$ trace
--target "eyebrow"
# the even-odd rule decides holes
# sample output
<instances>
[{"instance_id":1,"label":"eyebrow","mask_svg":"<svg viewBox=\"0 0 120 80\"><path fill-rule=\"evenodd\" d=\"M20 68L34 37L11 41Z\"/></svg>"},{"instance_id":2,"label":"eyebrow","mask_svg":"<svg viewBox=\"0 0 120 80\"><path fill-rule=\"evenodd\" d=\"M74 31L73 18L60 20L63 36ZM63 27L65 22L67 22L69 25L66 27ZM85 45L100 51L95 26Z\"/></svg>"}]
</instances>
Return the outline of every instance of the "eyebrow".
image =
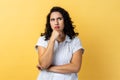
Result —
<instances>
[{"instance_id":1,"label":"eyebrow","mask_svg":"<svg viewBox=\"0 0 120 80\"><path fill-rule=\"evenodd\" d=\"M56 19L61 18L63 19L63 17L59 17Z\"/></svg>"},{"instance_id":2,"label":"eyebrow","mask_svg":"<svg viewBox=\"0 0 120 80\"><path fill-rule=\"evenodd\" d=\"M58 20L60 18L63 19L63 17L57 17ZM50 18L50 20L52 19L56 19L54 18Z\"/></svg>"}]
</instances>

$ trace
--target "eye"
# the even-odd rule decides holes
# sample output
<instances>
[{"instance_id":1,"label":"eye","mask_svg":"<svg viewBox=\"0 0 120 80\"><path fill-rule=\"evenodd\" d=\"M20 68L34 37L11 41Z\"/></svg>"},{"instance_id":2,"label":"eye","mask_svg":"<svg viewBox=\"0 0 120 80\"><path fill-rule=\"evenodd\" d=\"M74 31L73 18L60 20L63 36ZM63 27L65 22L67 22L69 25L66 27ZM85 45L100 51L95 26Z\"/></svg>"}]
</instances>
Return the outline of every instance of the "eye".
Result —
<instances>
[{"instance_id":1,"label":"eye","mask_svg":"<svg viewBox=\"0 0 120 80\"><path fill-rule=\"evenodd\" d=\"M52 18L51 17L50 21L54 21L56 19Z\"/></svg>"},{"instance_id":2,"label":"eye","mask_svg":"<svg viewBox=\"0 0 120 80\"><path fill-rule=\"evenodd\" d=\"M64 18L60 17L59 16L58 20L62 20Z\"/></svg>"}]
</instances>

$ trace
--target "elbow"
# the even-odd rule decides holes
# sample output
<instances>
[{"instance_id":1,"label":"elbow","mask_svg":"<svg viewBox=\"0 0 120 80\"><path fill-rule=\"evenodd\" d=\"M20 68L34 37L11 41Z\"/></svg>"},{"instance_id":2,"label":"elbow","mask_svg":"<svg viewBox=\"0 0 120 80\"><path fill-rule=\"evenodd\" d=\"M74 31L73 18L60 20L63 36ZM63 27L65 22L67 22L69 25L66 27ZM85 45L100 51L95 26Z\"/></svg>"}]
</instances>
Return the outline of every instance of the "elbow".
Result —
<instances>
[{"instance_id":1,"label":"elbow","mask_svg":"<svg viewBox=\"0 0 120 80\"><path fill-rule=\"evenodd\" d=\"M49 67L47 65L43 65L42 67L43 69L47 69Z\"/></svg>"},{"instance_id":2,"label":"elbow","mask_svg":"<svg viewBox=\"0 0 120 80\"><path fill-rule=\"evenodd\" d=\"M50 64L43 62L39 60L39 63L41 70L49 68Z\"/></svg>"},{"instance_id":3,"label":"elbow","mask_svg":"<svg viewBox=\"0 0 120 80\"><path fill-rule=\"evenodd\" d=\"M78 73L80 71L80 67L75 67L74 70L75 73Z\"/></svg>"},{"instance_id":4,"label":"elbow","mask_svg":"<svg viewBox=\"0 0 120 80\"><path fill-rule=\"evenodd\" d=\"M39 63L41 69L44 70L42 69L47 69L49 66L50 65Z\"/></svg>"}]
</instances>

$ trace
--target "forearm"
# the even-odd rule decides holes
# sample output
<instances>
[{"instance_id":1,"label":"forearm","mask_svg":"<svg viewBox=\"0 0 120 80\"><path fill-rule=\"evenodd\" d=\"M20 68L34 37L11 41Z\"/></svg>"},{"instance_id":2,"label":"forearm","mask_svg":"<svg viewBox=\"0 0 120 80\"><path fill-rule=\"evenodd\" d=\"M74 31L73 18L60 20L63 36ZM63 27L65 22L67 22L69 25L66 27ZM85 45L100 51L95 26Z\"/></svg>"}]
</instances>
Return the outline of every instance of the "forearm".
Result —
<instances>
[{"instance_id":1,"label":"forearm","mask_svg":"<svg viewBox=\"0 0 120 80\"><path fill-rule=\"evenodd\" d=\"M75 73L79 72L80 68L81 67L72 63L70 63L68 64L56 66L51 66L49 69L48 67L48 71L59 73L65 73L63 74L68 73Z\"/></svg>"},{"instance_id":2,"label":"forearm","mask_svg":"<svg viewBox=\"0 0 120 80\"><path fill-rule=\"evenodd\" d=\"M53 57L54 49L54 41L52 40L50 40L47 48L43 55L40 56L39 63L43 69L46 68L47 68L51 65Z\"/></svg>"}]
</instances>

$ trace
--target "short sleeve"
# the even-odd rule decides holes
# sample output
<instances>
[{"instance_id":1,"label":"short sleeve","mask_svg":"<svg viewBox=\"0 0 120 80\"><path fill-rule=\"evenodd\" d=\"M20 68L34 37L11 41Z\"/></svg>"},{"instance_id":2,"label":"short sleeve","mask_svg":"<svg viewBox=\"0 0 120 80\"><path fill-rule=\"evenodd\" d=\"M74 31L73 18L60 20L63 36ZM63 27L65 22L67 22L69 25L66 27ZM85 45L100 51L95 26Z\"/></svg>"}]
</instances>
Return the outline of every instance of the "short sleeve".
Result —
<instances>
[{"instance_id":1,"label":"short sleeve","mask_svg":"<svg viewBox=\"0 0 120 80\"><path fill-rule=\"evenodd\" d=\"M38 46L41 46L45 48L47 47L47 41L45 41L45 36L43 36L39 38L35 46L36 50L38 49Z\"/></svg>"},{"instance_id":2,"label":"short sleeve","mask_svg":"<svg viewBox=\"0 0 120 80\"><path fill-rule=\"evenodd\" d=\"M73 52L74 54L77 50L82 49L83 53L84 52L84 48L82 46L80 39L77 37L75 37L73 41Z\"/></svg>"}]
</instances>

